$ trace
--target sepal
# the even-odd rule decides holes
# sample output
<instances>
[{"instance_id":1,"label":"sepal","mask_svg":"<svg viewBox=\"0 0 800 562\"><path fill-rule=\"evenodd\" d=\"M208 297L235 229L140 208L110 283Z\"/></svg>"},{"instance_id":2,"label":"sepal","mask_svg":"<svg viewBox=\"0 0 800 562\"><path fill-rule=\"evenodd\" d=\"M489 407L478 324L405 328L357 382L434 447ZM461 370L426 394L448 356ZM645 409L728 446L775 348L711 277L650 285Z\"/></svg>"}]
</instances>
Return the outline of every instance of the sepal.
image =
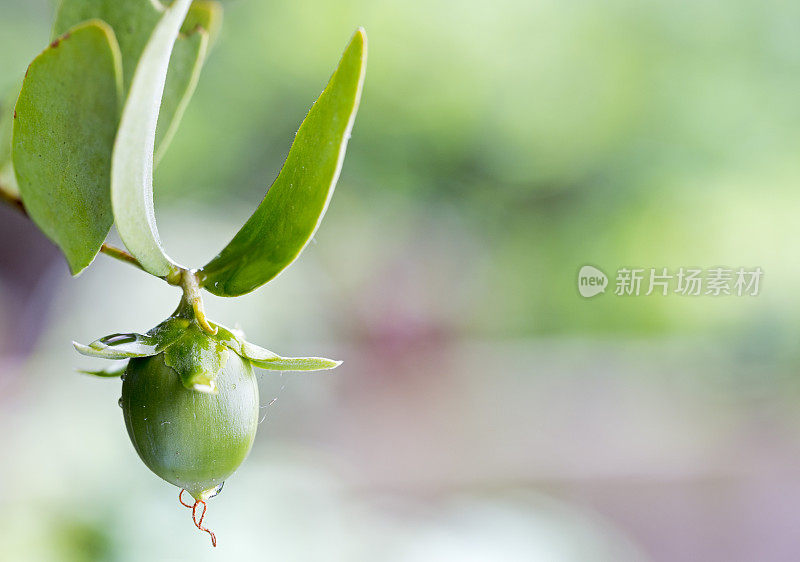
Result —
<instances>
[{"instance_id":1,"label":"sepal","mask_svg":"<svg viewBox=\"0 0 800 562\"><path fill-rule=\"evenodd\" d=\"M103 378L114 378L121 377L125 372L129 363L126 361L119 365L113 365L101 370L79 370L79 372L85 374Z\"/></svg>"},{"instance_id":2,"label":"sepal","mask_svg":"<svg viewBox=\"0 0 800 562\"><path fill-rule=\"evenodd\" d=\"M203 332L196 324L192 324L176 341L174 345L169 346L164 352L164 362L178 373L182 383L186 388L200 392L217 394L216 377L227 361L229 350L226 345Z\"/></svg>"}]
</instances>

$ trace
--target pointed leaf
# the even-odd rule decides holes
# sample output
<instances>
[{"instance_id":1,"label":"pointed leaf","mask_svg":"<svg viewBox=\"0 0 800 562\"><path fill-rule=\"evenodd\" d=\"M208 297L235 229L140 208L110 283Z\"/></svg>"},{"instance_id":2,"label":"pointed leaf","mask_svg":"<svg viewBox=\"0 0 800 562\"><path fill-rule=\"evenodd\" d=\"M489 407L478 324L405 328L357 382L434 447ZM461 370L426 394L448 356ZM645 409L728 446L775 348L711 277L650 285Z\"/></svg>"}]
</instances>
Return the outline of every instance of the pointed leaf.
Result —
<instances>
[{"instance_id":1,"label":"pointed leaf","mask_svg":"<svg viewBox=\"0 0 800 562\"><path fill-rule=\"evenodd\" d=\"M310 371L329 370L338 367L343 362L324 358L315 357L293 358L288 358L278 357L277 359L265 360L261 360L249 358L252 364L258 367L266 370L287 371Z\"/></svg>"},{"instance_id":2,"label":"pointed leaf","mask_svg":"<svg viewBox=\"0 0 800 562\"><path fill-rule=\"evenodd\" d=\"M304 371L327 370L339 366L342 362L318 357L296 358L284 358L264 348L234 336L233 346L229 341L223 342L242 357L249 360L253 365L267 370L290 371Z\"/></svg>"},{"instance_id":3,"label":"pointed leaf","mask_svg":"<svg viewBox=\"0 0 800 562\"><path fill-rule=\"evenodd\" d=\"M209 50L215 41L221 28L223 11L220 3L214 0L195 0L192 4L181 28L181 32L175 44L171 58L157 126L155 163L158 164L172 141L195 90Z\"/></svg>"},{"instance_id":4,"label":"pointed leaf","mask_svg":"<svg viewBox=\"0 0 800 562\"><path fill-rule=\"evenodd\" d=\"M169 318L145 334L131 333L119 333L109 335L94 341L87 346L73 341L75 349L85 355L109 359L121 359L152 356L162 352L180 339L186 332L191 322L183 318Z\"/></svg>"},{"instance_id":5,"label":"pointed leaf","mask_svg":"<svg viewBox=\"0 0 800 562\"><path fill-rule=\"evenodd\" d=\"M74 275L90 264L100 249L113 221L109 196L109 179L112 149L117 125L121 80L119 51L111 29L104 22L92 21L78 26L53 43L31 63L16 105L13 129L13 164L22 199L30 216L40 229L61 248Z\"/></svg>"},{"instance_id":6,"label":"pointed leaf","mask_svg":"<svg viewBox=\"0 0 800 562\"><path fill-rule=\"evenodd\" d=\"M116 350L113 348L95 349L73 341L72 343L74 348L81 354L86 356L105 359L117 360L128 359L136 357L145 357L151 354L140 355L136 355L120 350Z\"/></svg>"},{"instance_id":7,"label":"pointed leaf","mask_svg":"<svg viewBox=\"0 0 800 562\"><path fill-rule=\"evenodd\" d=\"M122 114L113 153L111 175L111 198L115 222L120 236L128 249L139 261L145 270L156 276L164 277L176 271L178 267L166 254L161 245L156 225L153 202L153 178L154 148L157 122L168 69L170 55L182 23L188 11L190 0L177 0L166 10L145 47L136 70Z\"/></svg>"},{"instance_id":8,"label":"pointed leaf","mask_svg":"<svg viewBox=\"0 0 800 562\"><path fill-rule=\"evenodd\" d=\"M221 296L236 296L250 292L272 279L295 260L317 230L328 205L341 169L346 148L361 95L366 61L366 35L360 28L353 37L329 83L306 117L299 129L282 170L258 208L233 239L200 273L201 284L211 293Z\"/></svg>"},{"instance_id":9,"label":"pointed leaf","mask_svg":"<svg viewBox=\"0 0 800 562\"><path fill-rule=\"evenodd\" d=\"M151 356L160 352L158 340L153 336L133 333L113 334L102 338L91 343L86 346L73 341L73 345L79 353L89 356L111 359L122 359Z\"/></svg>"},{"instance_id":10,"label":"pointed leaf","mask_svg":"<svg viewBox=\"0 0 800 562\"><path fill-rule=\"evenodd\" d=\"M157 152L156 163L166 150L193 93L204 62L209 41L202 38L203 34L210 35L213 41L221 26L222 8L218 2L211 0L196 0L192 5L184 22L170 61L167 83L158 123ZM54 37L59 35L77 23L94 18L107 22L114 30L121 49L125 95L129 90L137 64L147 42L164 11L164 6L152 0L62 0L58 10L54 27Z\"/></svg>"},{"instance_id":11,"label":"pointed leaf","mask_svg":"<svg viewBox=\"0 0 800 562\"><path fill-rule=\"evenodd\" d=\"M208 33L203 28L197 28L190 34L175 44L165 86L158 122L155 145L157 149L155 159L156 164L160 161L173 138L196 87L203 64L205 60L209 41Z\"/></svg>"},{"instance_id":12,"label":"pointed leaf","mask_svg":"<svg viewBox=\"0 0 800 562\"><path fill-rule=\"evenodd\" d=\"M127 368L127 361L119 365L116 365L99 370L79 370L81 373L95 376L105 378L112 378L121 377L125 372Z\"/></svg>"}]
</instances>

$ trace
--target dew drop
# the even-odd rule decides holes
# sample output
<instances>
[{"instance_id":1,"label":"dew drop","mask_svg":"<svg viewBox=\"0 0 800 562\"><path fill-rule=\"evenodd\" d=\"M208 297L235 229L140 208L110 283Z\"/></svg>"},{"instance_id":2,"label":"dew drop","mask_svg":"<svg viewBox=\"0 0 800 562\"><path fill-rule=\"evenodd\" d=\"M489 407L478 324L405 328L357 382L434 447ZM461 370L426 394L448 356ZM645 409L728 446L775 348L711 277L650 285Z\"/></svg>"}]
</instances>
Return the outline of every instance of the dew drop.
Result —
<instances>
[{"instance_id":1,"label":"dew drop","mask_svg":"<svg viewBox=\"0 0 800 562\"><path fill-rule=\"evenodd\" d=\"M129 343L137 340L136 334L115 334L102 338L100 341L105 344L110 346L125 343Z\"/></svg>"},{"instance_id":2,"label":"dew drop","mask_svg":"<svg viewBox=\"0 0 800 562\"><path fill-rule=\"evenodd\" d=\"M118 401L118 404L121 409L123 406L123 400L121 396Z\"/></svg>"},{"instance_id":3,"label":"dew drop","mask_svg":"<svg viewBox=\"0 0 800 562\"><path fill-rule=\"evenodd\" d=\"M222 490L224 485L224 481L217 486L216 486L213 490L208 496L209 499L214 497L218 495Z\"/></svg>"}]
</instances>

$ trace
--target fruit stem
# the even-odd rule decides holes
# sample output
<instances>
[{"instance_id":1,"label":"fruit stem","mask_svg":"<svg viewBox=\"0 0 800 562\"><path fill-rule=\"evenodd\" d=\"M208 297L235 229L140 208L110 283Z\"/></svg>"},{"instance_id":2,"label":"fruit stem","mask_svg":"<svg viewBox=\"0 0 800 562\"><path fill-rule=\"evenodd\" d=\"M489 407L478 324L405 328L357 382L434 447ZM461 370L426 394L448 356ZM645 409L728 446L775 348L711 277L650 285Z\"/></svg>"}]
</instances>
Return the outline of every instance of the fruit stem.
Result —
<instances>
[{"instance_id":1,"label":"fruit stem","mask_svg":"<svg viewBox=\"0 0 800 562\"><path fill-rule=\"evenodd\" d=\"M192 270L182 269L180 273L181 274L180 285L183 290L183 299L192 309L194 314L194 318L203 330L212 335L217 333L216 327L211 326L206 317L204 307L201 290L197 278L196 270Z\"/></svg>"}]
</instances>

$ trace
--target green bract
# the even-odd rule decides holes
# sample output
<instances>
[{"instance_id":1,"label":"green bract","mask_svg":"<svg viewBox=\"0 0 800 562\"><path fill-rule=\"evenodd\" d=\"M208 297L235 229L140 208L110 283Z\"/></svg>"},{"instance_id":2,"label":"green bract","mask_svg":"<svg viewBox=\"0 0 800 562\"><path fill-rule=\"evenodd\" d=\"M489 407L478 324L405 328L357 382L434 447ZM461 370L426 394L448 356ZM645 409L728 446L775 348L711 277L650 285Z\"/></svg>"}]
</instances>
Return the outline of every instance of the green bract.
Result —
<instances>
[{"instance_id":1,"label":"green bract","mask_svg":"<svg viewBox=\"0 0 800 562\"><path fill-rule=\"evenodd\" d=\"M87 356L115 360L142 358L163 354L165 363L179 375L184 386L188 389L210 393L216 392L216 377L232 352L253 365L266 370L281 371L315 371L333 369L342 362L318 357L283 357L244 340L242 336L218 324L210 322L217 330L216 334L209 334L203 331L198 323L192 318L191 308L184 302L177 313L145 334L127 333L106 336L86 345L73 341L73 345L79 353ZM112 371L84 371L102 376L114 376Z\"/></svg>"}]
</instances>

